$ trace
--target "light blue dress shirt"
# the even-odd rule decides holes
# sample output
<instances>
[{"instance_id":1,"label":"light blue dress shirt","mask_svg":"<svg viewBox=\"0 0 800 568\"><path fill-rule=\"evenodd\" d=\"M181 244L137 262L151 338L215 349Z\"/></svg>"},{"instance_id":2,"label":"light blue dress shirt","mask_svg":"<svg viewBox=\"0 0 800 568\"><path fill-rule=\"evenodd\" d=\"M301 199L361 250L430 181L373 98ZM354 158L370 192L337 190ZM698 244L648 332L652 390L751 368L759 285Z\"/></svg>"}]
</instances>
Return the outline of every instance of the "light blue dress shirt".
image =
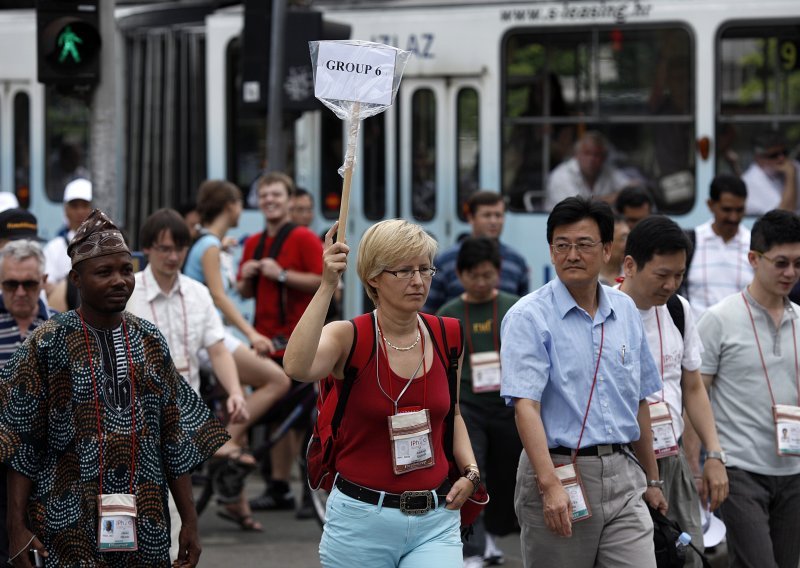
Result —
<instances>
[{"instance_id":1,"label":"light blue dress shirt","mask_svg":"<svg viewBox=\"0 0 800 568\"><path fill-rule=\"evenodd\" d=\"M517 302L504 317L501 326L501 353L502 379L501 394L510 406L514 398L524 398L540 402L542 419L549 447L561 446L576 449L588 401L603 335L602 354L581 447L603 444L628 443L639 439L640 434L637 419L639 401L662 388L660 375L649 349L639 312L631 298L623 293L605 286L598 286L599 304L593 319L577 304L563 283L555 279Z\"/></svg>"}]
</instances>

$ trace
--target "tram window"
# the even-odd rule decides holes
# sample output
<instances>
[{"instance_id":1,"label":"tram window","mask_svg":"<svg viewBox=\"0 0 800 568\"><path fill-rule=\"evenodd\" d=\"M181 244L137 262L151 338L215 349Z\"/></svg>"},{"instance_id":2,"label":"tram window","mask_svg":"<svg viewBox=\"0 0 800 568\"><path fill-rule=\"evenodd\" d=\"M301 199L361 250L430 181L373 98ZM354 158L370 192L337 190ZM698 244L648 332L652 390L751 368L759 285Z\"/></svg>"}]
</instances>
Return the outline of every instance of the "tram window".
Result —
<instances>
[{"instance_id":1,"label":"tram window","mask_svg":"<svg viewBox=\"0 0 800 568\"><path fill-rule=\"evenodd\" d=\"M227 108L227 177L242 190L246 207L257 208L257 190L255 182L269 167L266 144L266 125L267 117L265 109L243 103L242 81L241 44L239 38L234 38L229 42L226 54ZM282 133L285 155L284 173L294 176L294 120L284 120Z\"/></svg>"},{"instance_id":2,"label":"tram window","mask_svg":"<svg viewBox=\"0 0 800 568\"><path fill-rule=\"evenodd\" d=\"M411 209L414 219L421 221L429 221L434 218L436 207L436 103L434 92L430 89L419 89L413 94L411 106L411 136L412 152L411 175L412 182L411 201Z\"/></svg>"},{"instance_id":3,"label":"tram window","mask_svg":"<svg viewBox=\"0 0 800 568\"><path fill-rule=\"evenodd\" d=\"M45 154L46 158L45 177L45 188L48 199L60 203L63 199L63 191L67 183L77 178L90 178L90 170L88 166L90 110L89 105L79 99L59 94L55 86L47 86L45 92Z\"/></svg>"},{"instance_id":4,"label":"tram window","mask_svg":"<svg viewBox=\"0 0 800 568\"><path fill-rule=\"evenodd\" d=\"M14 172L14 191L21 206L26 207L30 205L30 96L24 92L18 92L14 98L14 152L13 156Z\"/></svg>"},{"instance_id":5,"label":"tram window","mask_svg":"<svg viewBox=\"0 0 800 568\"><path fill-rule=\"evenodd\" d=\"M661 211L667 213L685 213L694 203L694 122L693 39L683 28L625 28L607 27L588 30L540 33L530 30L513 32L506 37L503 48L503 107L502 187L512 211L547 211L563 194L558 189L561 180L571 180L562 187L575 187L571 179L598 177L591 192L587 187L580 192L589 195L600 188L609 202L624 185L640 185L651 192ZM602 167L588 169L577 160L578 141L590 130L599 131L607 147Z\"/></svg>"},{"instance_id":6,"label":"tram window","mask_svg":"<svg viewBox=\"0 0 800 568\"><path fill-rule=\"evenodd\" d=\"M800 157L800 126L796 118L800 111L800 22L785 24L733 25L724 28L719 36L717 53L718 59L716 142L716 168L718 173L732 173L743 176L748 188L748 214L759 214L778 205L780 197L771 197L770 179L775 180L778 196L781 173L775 168L787 158L780 151L788 153L788 158L796 160ZM771 132L778 135L771 142ZM765 143L772 147L760 148Z\"/></svg>"},{"instance_id":7,"label":"tram window","mask_svg":"<svg viewBox=\"0 0 800 568\"><path fill-rule=\"evenodd\" d=\"M386 215L386 198L387 194L386 177L386 136L385 113L381 113L362 122L363 150L363 184L364 214L368 220L382 220Z\"/></svg>"},{"instance_id":8,"label":"tram window","mask_svg":"<svg viewBox=\"0 0 800 568\"><path fill-rule=\"evenodd\" d=\"M461 221L466 221L465 203L472 194L479 189L480 178L479 163L479 151L480 147L479 130L479 99L477 90L473 88L463 88L458 91L457 100L456 136L457 140L457 172L458 188L456 212Z\"/></svg>"},{"instance_id":9,"label":"tram window","mask_svg":"<svg viewBox=\"0 0 800 568\"><path fill-rule=\"evenodd\" d=\"M338 172L343 163L344 155L343 123L334 113L324 109L321 115L321 147L320 180L321 210L324 218L332 220L338 219L342 193L343 179ZM374 121L376 117L369 119Z\"/></svg>"}]
</instances>

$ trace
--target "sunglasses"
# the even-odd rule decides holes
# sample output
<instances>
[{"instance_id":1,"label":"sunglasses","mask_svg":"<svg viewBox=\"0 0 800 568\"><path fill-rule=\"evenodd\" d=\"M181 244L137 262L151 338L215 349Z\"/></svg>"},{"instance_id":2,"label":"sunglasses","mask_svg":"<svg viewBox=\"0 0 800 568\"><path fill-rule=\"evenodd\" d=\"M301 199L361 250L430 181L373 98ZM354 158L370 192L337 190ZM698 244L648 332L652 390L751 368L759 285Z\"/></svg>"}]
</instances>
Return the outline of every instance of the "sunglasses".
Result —
<instances>
[{"instance_id":1,"label":"sunglasses","mask_svg":"<svg viewBox=\"0 0 800 568\"><path fill-rule=\"evenodd\" d=\"M13 280L3 280L0 284L4 290L10 292L14 292L21 286L28 292L36 291L40 285L40 280L27 280L23 281Z\"/></svg>"}]
</instances>

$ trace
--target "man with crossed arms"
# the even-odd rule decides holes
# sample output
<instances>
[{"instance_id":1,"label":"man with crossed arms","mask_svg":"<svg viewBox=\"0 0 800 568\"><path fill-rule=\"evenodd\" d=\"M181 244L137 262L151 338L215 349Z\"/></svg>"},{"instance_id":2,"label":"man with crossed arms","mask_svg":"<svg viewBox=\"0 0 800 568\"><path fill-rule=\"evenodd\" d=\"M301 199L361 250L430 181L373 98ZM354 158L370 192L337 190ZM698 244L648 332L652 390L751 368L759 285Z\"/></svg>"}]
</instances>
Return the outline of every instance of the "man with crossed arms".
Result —
<instances>
[{"instance_id":1,"label":"man with crossed arms","mask_svg":"<svg viewBox=\"0 0 800 568\"><path fill-rule=\"evenodd\" d=\"M665 513L668 506L662 492L651 438L650 419L646 397L661 390L659 373L648 347L642 323L633 301L623 293L598 284L601 263L609 259L615 220L608 204L573 196L558 203L547 220L547 238L557 278L519 301L509 310L501 325L502 396L515 407L517 425L524 448L520 456L514 505L521 525L522 553L525 568L655 567L652 520L643 499ZM576 467L591 516L573 523L573 502L558 476L572 462ZM631 455L631 445L642 465Z\"/></svg>"}]
</instances>

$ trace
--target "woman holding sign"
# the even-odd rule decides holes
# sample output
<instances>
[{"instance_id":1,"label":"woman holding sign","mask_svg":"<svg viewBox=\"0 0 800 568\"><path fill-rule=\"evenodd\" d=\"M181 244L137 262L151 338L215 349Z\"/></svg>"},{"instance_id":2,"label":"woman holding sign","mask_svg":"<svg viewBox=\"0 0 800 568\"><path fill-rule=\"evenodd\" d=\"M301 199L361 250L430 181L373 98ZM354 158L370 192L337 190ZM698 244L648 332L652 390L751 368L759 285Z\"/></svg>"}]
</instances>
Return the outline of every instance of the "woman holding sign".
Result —
<instances>
[{"instance_id":1,"label":"woman holding sign","mask_svg":"<svg viewBox=\"0 0 800 568\"><path fill-rule=\"evenodd\" d=\"M453 359L462 349L460 324L455 320L420 314L436 271L432 263L437 244L421 227L402 220L386 220L373 226L363 235L358 252L358 275L377 309L352 320L324 324L328 306L346 266L349 249L343 242L332 243L336 225L326 234L322 284L289 340L284 361L285 372L300 381L314 381L327 376L340 387L346 376L353 381L336 439L335 483L327 504L325 528L319 550L324 568L344 566L416 566L461 567L460 509L479 484L480 478L465 426L458 409L457 394L452 401L448 381L448 347L454 348ZM448 476L449 458L460 475Z\"/></svg>"}]
</instances>

